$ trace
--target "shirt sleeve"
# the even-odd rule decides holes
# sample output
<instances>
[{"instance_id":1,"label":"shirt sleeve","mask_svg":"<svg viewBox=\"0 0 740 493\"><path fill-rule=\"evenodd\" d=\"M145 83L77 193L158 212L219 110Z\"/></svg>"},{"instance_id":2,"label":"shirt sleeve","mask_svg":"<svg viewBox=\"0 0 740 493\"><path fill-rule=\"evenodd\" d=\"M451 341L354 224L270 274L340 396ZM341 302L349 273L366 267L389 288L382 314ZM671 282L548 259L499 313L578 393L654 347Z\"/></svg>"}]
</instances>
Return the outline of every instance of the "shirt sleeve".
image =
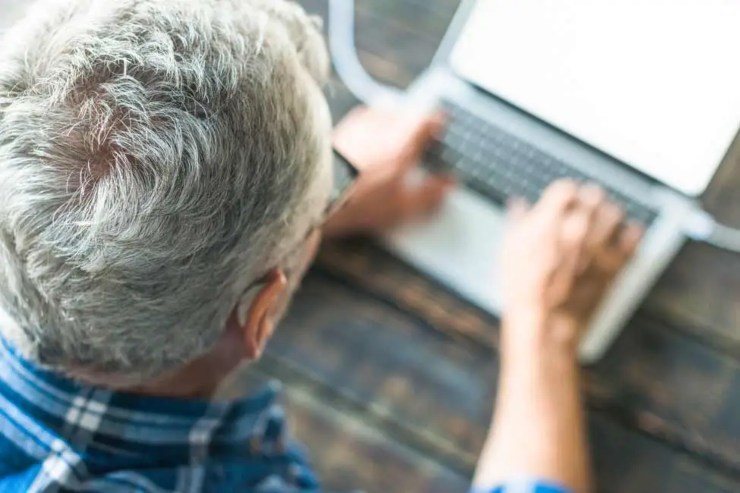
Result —
<instances>
[{"instance_id":1,"label":"shirt sleeve","mask_svg":"<svg viewBox=\"0 0 740 493\"><path fill-rule=\"evenodd\" d=\"M534 480L522 480L520 481L515 481L502 485L491 488L485 488L473 487L468 493L572 493L569 489L552 483Z\"/></svg>"}]
</instances>

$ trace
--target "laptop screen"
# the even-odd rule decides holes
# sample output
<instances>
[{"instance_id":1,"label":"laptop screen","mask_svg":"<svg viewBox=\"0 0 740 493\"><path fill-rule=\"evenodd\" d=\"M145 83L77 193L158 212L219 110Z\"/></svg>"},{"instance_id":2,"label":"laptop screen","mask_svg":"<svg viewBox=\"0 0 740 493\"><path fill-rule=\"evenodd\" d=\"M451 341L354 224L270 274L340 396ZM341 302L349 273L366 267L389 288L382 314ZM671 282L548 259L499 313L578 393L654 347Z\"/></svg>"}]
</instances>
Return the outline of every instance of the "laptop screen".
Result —
<instances>
[{"instance_id":1,"label":"laptop screen","mask_svg":"<svg viewBox=\"0 0 740 493\"><path fill-rule=\"evenodd\" d=\"M479 0L453 51L451 61L454 70L465 79L689 196L703 193L740 128L740 0Z\"/></svg>"}]
</instances>

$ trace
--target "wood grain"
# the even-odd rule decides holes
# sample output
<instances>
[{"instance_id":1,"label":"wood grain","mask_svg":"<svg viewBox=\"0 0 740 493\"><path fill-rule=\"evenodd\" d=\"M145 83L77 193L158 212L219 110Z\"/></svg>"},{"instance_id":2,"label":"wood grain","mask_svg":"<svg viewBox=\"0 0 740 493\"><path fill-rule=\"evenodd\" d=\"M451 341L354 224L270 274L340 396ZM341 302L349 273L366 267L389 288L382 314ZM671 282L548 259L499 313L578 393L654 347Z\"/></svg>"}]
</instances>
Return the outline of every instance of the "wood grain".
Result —
<instances>
[{"instance_id":1,"label":"wood grain","mask_svg":"<svg viewBox=\"0 0 740 493\"><path fill-rule=\"evenodd\" d=\"M321 474L322 492L346 492L362 490L369 492L421 491L431 493L462 493L468 489L468 478L427 457L367 423L342 400L317 388L309 379L299 377L269 355L257 364L243 368L233 376L221 391L222 397L258 388L278 377L292 383L281 392L280 401L290 411L287 421L290 434L303 443L311 445L311 463Z\"/></svg>"},{"instance_id":2,"label":"wood grain","mask_svg":"<svg viewBox=\"0 0 740 493\"><path fill-rule=\"evenodd\" d=\"M464 491L486 432L494 397L497 362L497 320L475 309L365 240L325 246L318 267L310 275L256 372L282 378L287 384L286 398L299 435L312 449L314 459L327 487L342 490L445 492ZM590 408L589 431L599 492L740 492L740 258L706 246L689 242L662 277L638 313L603 361L589 370L584 385ZM428 64L457 5L457 0L357 0L357 40L360 56L370 72L384 81L404 88ZM740 225L740 151L736 150L725 163L702 200L708 210L728 224ZM335 78L326 90L336 120L357 102ZM26 1L0 0L0 30L19 14ZM303 0L306 9L326 18L326 0Z\"/></svg>"},{"instance_id":3,"label":"wood grain","mask_svg":"<svg viewBox=\"0 0 740 493\"><path fill-rule=\"evenodd\" d=\"M346 287L332 275L317 271L308 278L299 296L294 310L279 330L269 348L272 365L291 369L281 374L284 379L327 389L317 391L364 421L459 474L470 474L486 433L492 405L497 362L492 348L463 343L382 299L370 300L367 292ZM733 491L740 488L740 479L720 462L706 461L705 451L682 447L674 434L681 432L651 409L630 407L624 397L602 383L591 381L587 386L592 402L590 433L599 491L696 491L681 487L676 477L687 477L694 483L706 483L701 491ZM714 413L718 416L727 411L720 406ZM331 306L342 306L341 312Z\"/></svg>"},{"instance_id":4,"label":"wood grain","mask_svg":"<svg viewBox=\"0 0 740 493\"><path fill-rule=\"evenodd\" d=\"M693 450L708 457L710 462L724 462L731 473L737 472L738 438L737 426L727 417L740 409L737 390L740 332L740 258L706 246L689 243L670 267L646 301L638 317L633 321L605 360L592 370L592 379L601 382L601 391L611 396L607 401L622 414L627 410L633 423L661 423L663 439L671 436L675 445ZM425 283L397 266L398 272L383 280L377 275L369 288L372 293L419 315L433 327L483 344L491 336L490 321L473 310L450 310L449 295L437 287L420 288ZM707 209L728 224L740 225L740 195L736 191L740 178L739 153L737 147L728 157L702 200ZM367 273L361 270L372 263L372 271L377 272L379 255L357 256L356 246L343 250L332 249L322 256L322 265L348 276L367 287ZM428 39L428 26L417 20L399 30L398 36L417 25L426 25L418 40ZM358 38L360 48L372 52L383 53L377 46ZM391 30L405 10L400 8L386 28ZM396 53L397 43L387 43L386 53ZM437 15L416 10L416 17ZM378 11L389 8L382 1ZM382 43L385 37L378 37L375 43ZM375 22L370 14L366 22ZM423 51L421 58L430 56ZM397 84L405 81L399 76Z\"/></svg>"}]
</instances>

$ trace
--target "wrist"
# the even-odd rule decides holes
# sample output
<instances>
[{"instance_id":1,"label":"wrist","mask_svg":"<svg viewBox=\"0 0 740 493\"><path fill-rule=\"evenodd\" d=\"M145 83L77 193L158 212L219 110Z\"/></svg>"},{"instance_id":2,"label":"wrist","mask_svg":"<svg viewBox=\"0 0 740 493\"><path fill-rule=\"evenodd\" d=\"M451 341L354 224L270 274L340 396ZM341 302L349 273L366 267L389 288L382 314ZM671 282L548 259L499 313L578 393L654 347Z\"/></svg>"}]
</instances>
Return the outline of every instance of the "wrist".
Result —
<instances>
[{"instance_id":1,"label":"wrist","mask_svg":"<svg viewBox=\"0 0 740 493\"><path fill-rule=\"evenodd\" d=\"M502 320L501 337L501 349L504 354L517 355L516 360L535 358L540 359L543 357L562 359L566 361L576 361L578 345L583 327L582 322L564 314L537 307L523 307L517 310L507 310Z\"/></svg>"}]
</instances>

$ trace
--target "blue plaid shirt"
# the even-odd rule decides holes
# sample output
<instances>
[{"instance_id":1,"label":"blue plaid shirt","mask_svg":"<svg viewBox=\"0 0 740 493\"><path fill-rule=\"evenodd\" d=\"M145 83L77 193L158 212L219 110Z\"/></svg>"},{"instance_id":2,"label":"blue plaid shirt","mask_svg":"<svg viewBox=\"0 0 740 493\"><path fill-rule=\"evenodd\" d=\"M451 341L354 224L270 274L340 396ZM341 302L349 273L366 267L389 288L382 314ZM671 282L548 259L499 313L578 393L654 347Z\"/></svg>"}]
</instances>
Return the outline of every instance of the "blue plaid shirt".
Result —
<instances>
[{"instance_id":1,"label":"blue plaid shirt","mask_svg":"<svg viewBox=\"0 0 740 493\"><path fill-rule=\"evenodd\" d=\"M220 402L168 399L114 392L100 388L82 385L41 369L22 359L8 343L0 337L0 493L66 491L109 492L245 492L278 493L319 491L319 486L302 450L286 433L283 409L276 403L279 385L270 385L253 395L236 401ZM496 492L561 493L560 489L531 483L492 490Z\"/></svg>"}]
</instances>

